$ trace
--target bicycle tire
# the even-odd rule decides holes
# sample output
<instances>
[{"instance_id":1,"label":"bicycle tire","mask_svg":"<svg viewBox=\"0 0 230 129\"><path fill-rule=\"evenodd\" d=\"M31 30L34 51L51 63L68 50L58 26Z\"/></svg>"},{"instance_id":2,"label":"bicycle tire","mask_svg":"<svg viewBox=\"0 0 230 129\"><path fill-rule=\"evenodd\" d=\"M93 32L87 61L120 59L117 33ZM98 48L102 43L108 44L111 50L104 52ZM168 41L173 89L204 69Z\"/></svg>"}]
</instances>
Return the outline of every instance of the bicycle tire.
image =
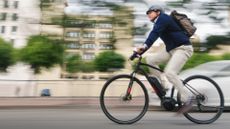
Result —
<instances>
[{"instance_id":1,"label":"bicycle tire","mask_svg":"<svg viewBox=\"0 0 230 129\"><path fill-rule=\"evenodd\" d=\"M101 91L100 98L100 105L102 110L107 117L112 121L119 124L130 124L134 123L138 121L144 116L148 109L149 105L149 98L148 93L144 85L140 80L135 77L134 76L133 81L131 75L127 75L123 74L122 75L118 75L111 78L105 83ZM136 82L135 85L136 83L139 89L142 90L144 96L143 97L144 100L143 107L138 114L138 115L134 117L127 120L123 120L119 118L118 118L112 114L110 110L108 110L108 108L105 102L107 100L105 100L107 96L104 96L108 93L106 91L108 88L113 86L112 84L117 81L117 83L119 79L122 79L129 80ZM121 84L118 83L120 87ZM132 87L135 88L137 87ZM124 114L125 115L126 111ZM117 84L116 86L118 86ZM132 90L134 90L133 88ZM129 108L128 110L130 110Z\"/></svg>"},{"instance_id":2,"label":"bicycle tire","mask_svg":"<svg viewBox=\"0 0 230 129\"><path fill-rule=\"evenodd\" d=\"M203 86L204 87L206 83L203 83L203 84L201 82L206 82L206 81L211 84L205 87L207 88L203 91L202 96L204 96L202 104L198 104L198 102L196 106L194 106L192 111L187 112L183 114L187 119L195 123L200 124L208 124L212 123L218 119L221 115L224 109L224 97L222 92L220 88L216 82L210 78L206 76L200 75L196 75L188 77L184 80L184 84L186 85L190 84L189 85L194 88L194 86L199 87L194 90L202 89L201 86ZM215 103L212 101L214 97L212 96L215 96L214 93L216 93L216 98L217 97L218 97L215 101L219 100L219 102ZM199 81L201 83L197 83L192 85L192 80L194 84L196 82L194 81ZM203 104L207 104L209 106L204 106ZM204 115L207 115L207 118L204 117ZM215 104L218 107L214 107ZM198 118L194 117L197 115ZM209 87L209 86L213 86L214 87ZM201 85L198 84L202 84L203 85ZM212 91L213 94L211 94ZM213 116L212 114L213 112ZM211 89L212 88L214 89ZM211 98L208 98L209 97ZM204 109L201 109L202 108Z\"/></svg>"}]
</instances>

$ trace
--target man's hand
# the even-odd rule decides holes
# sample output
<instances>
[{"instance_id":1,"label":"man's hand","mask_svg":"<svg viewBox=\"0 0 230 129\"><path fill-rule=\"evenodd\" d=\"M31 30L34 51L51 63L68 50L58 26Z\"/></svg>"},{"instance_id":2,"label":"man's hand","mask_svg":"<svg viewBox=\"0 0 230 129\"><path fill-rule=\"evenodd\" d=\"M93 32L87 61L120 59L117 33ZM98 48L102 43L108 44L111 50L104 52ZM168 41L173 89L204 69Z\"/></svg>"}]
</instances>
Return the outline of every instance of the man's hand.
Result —
<instances>
[{"instance_id":1,"label":"man's hand","mask_svg":"<svg viewBox=\"0 0 230 129\"><path fill-rule=\"evenodd\" d=\"M143 44L135 48L135 51L139 54L143 54L143 52L145 52L148 48L146 44Z\"/></svg>"}]
</instances>

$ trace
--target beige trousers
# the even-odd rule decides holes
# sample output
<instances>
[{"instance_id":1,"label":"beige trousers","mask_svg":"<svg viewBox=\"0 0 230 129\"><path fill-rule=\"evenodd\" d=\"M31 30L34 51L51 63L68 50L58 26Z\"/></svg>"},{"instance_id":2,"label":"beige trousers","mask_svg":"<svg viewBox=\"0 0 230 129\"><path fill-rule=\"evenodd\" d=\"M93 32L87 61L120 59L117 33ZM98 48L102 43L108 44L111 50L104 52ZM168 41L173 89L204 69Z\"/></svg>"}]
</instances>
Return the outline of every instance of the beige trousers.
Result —
<instances>
[{"instance_id":1,"label":"beige trousers","mask_svg":"<svg viewBox=\"0 0 230 129\"><path fill-rule=\"evenodd\" d=\"M192 45L183 45L174 49L169 52L168 53L165 49L155 54L147 55L146 58L146 62L151 65L158 67L158 65L163 63L167 63L167 64L164 70L164 74L160 73L160 72L153 69L150 69L150 73L156 76L162 84L163 87L167 89L168 87L165 79L166 77L168 81L172 83L174 87L178 90L181 95L181 100L184 102L188 100L189 94L188 92L184 87L182 82L178 76L178 74L183 67L187 61L192 55L193 53L193 49Z\"/></svg>"}]
</instances>

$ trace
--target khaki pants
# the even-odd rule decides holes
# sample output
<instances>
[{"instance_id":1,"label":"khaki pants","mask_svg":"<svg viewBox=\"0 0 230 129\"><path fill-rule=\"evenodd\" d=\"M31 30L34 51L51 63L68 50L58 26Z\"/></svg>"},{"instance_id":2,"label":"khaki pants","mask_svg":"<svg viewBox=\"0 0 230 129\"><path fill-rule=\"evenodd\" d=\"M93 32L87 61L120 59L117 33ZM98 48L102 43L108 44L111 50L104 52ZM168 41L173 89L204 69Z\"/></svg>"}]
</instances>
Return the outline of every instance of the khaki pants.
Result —
<instances>
[{"instance_id":1,"label":"khaki pants","mask_svg":"<svg viewBox=\"0 0 230 129\"><path fill-rule=\"evenodd\" d=\"M146 62L151 65L158 67L159 64L163 63L167 63L167 64L164 70L164 74L160 73L160 72L153 69L150 69L150 73L156 76L161 82L163 87L167 89L168 87L165 78L167 78L169 82L171 82L179 92L181 95L181 100L184 102L188 100L189 94L187 90L185 90L182 82L178 76L178 74L183 67L187 61L192 55L193 53L193 49L192 45L183 45L181 46L176 48L168 52L164 49L157 53L146 56Z\"/></svg>"}]
</instances>

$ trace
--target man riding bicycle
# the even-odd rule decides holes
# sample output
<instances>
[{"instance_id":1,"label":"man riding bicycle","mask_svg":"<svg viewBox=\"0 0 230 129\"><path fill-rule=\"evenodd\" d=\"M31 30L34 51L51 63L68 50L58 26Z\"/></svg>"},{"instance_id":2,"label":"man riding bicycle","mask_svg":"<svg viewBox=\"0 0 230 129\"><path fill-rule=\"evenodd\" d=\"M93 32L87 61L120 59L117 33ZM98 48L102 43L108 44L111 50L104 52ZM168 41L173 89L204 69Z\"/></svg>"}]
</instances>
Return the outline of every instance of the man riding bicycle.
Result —
<instances>
[{"instance_id":1,"label":"man riding bicycle","mask_svg":"<svg viewBox=\"0 0 230 129\"><path fill-rule=\"evenodd\" d=\"M146 13L150 21L154 23L153 29L152 30L149 35L144 44L136 48L138 54L142 54L153 45L154 42L160 37L163 41L166 47L166 49L159 52L155 54L152 54L146 57L146 59L147 63L151 65L156 66L162 63L166 63L167 61L167 64L164 70L165 72L165 76L173 85L178 90L181 95L181 101L185 103L179 111L179 113L183 113L188 111L192 106L191 105L192 97L184 88L184 86L182 82L178 76L178 74L185 64L190 57L192 56L193 52L193 48L189 40L189 38L182 30L172 18L172 17L164 13L164 11L162 7L155 5L153 5L148 9ZM161 82L164 88L167 90L168 88L164 80L164 75L162 75L158 71L151 69L150 70L151 74L154 74Z\"/></svg>"}]
</instances>

